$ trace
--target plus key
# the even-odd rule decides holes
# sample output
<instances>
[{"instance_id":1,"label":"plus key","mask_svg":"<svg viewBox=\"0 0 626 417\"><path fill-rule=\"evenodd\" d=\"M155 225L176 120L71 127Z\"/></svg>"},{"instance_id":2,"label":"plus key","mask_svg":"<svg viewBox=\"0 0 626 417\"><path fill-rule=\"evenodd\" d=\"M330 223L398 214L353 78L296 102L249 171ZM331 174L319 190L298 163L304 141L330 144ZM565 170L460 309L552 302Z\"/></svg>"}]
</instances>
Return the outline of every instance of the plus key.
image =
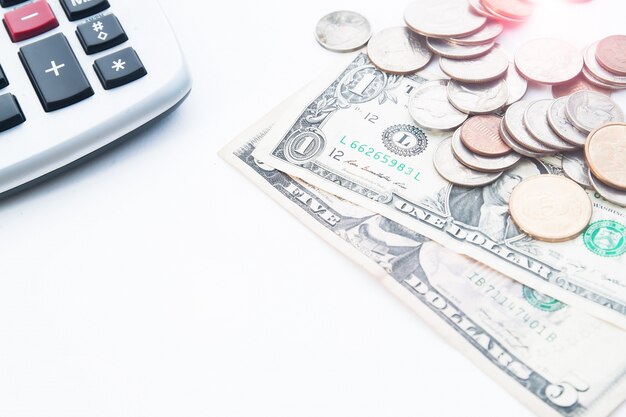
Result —
<instances>
[{"instance_id":1,"label":"plus key","mask_svg":"<svg viewBox=\"0 0 626 417\"><path fill-rule=\"evenodd\" d=\"M93 95L93 90L79 64L67 40L63 34L58 34L20 48L19 56L35 89L45 111L50 112L69 106Z\"/></svg>"}]
</instances>

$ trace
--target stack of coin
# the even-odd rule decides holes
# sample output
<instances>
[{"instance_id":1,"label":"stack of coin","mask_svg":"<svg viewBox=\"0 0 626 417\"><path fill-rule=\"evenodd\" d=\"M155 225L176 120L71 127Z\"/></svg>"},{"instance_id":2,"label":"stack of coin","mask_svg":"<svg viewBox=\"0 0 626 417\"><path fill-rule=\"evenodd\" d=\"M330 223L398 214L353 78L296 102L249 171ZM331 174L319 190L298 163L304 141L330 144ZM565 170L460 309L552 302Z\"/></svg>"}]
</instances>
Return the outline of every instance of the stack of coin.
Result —
<instances>
[{"instance_id":1,"label":"stack of coin","mask_svg":"<svg viewBox=\"0 0 626 417\"><path fill-rule=\"evenodd\" d=\"M584 53L584 63L583 74L588 82L598 87L611 90L626 89L626 36L622 35L617 35L605 38L598 42L594 43L587 47Z\"/></svg>"}]
</instances>

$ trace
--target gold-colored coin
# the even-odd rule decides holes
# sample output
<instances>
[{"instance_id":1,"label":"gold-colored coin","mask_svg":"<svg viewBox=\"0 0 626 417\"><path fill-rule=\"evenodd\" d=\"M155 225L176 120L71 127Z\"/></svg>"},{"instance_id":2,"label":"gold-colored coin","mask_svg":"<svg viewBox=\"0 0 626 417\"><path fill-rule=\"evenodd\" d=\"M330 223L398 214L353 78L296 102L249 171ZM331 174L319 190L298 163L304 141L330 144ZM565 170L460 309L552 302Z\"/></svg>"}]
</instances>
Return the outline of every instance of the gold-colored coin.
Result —
<instances>
[{"instance_id":1,"label":"gold-colored coin","mask_svg":"<svg viewBox=\"0 0 626 417\"><path fill-rule=\"evenodd\" d=\"M626 191L626 123L611 123L598 128L591 133L585 145L585 154L589 165L592 172L599 180L608 185L619 190Z\"/></svg>"},{"instance_id":2,"label":"gold-colored coin","mask_svg":"<svg viewBox=\"0 0 626 417\"><path fill-rule=\"evenodd\" d=\"M512 218L516 225L525 233L538 240L549 242L562 242L570 240L580 235L589 224L592 217L592 202L585 190L572 180L558 175L538 175L529 178L520 183L514 190L510 197L509 210Z\"/></svg>"}]
</instances>

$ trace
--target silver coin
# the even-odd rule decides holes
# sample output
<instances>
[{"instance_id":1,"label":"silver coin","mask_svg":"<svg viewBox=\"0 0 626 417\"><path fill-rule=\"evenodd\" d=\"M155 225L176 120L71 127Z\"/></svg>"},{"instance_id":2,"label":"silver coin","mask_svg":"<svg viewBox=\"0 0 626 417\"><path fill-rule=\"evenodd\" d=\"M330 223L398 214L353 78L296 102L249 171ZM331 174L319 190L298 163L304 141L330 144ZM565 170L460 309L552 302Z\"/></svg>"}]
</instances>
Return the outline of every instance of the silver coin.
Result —
<instances>
[{"instance_id":1,"label":"silver coin","mask_svg":"<svg viewBox=\"0 0 626 417\"><path fill-rule=\"evenodd\" d=\"M585 188L591 189L592 187L589 175L589 168L581 151L571 152L563 155L562 164L562 168L566 176Z\"/></svg>"},{"instance_id":2,"label":"silver coin","mask_svg":"<svg viewBox=\"0 0 626 417\"><path fill-rule=\"evenodd\" d=\"M598 87L611 90L616 90L621 89L626 87L619 87L615 85L607 83L599 79L594 75L590 72L586 65L583 68L582 73L585 79L590 83Z\"/></svg>"},{"instance_id":3,"label":"silver coin","mask_svg":"<svg viewBox=\"0 0 626 417\"><path fill-rule=\"evenodd\" d=\"M532 153L544 155L549 155L557 153L555 149L550 148L539 142L534 138L526 128L524 124L524 116L526 111L533 102L527 101L521 101L516 103L515 103L508 108L504 117L504 124L512 139L519 145Z\"/></svg>"},{"instance_id":4,"label":"silver coin","mask_svg":"<svg viewBox=\"0 0 626 417\"><path fill-rule=\"evenodd\" d=\"M451 104L462 112L472 114L487 114L495 111L503 107L507 103L509 96L507 83L503 80L498 80L486 83L471 83L473 84L461 83L453 80L448 83L447 89L448 97Z\"/></svg>"},{"instance_id":5,"label":"silver coin","mask_svg":"<svg viewBox=\"0 0 626 417\"><path fill-rule=\"evenodd\" d=\"M509 106L516 102L520 101L525 95L527 91L528 84L527 80L520 75L516 68L514 64L513 64L508 67L506 78L505 78L508 88L509 94L509 98L505 106Z\"/></svg>"},{"instance_id":6,"label":"silver coin","mask_svg":"<svg viewBox=\"0 0 626 417\"><path fill-rule=\"evenodd\" d=\"M589 133L596 128L608 123L615 122L624 122L624 114L620 107L607 96L598 92L590 91L580 91L569 96L566 106L566 113L568 118L576 128L584 132Z\"/></svg>"},{"instance_id":7,"label":"silver coin","mask_svg":"<svg viewBox=\"0 0 626 417\"><path fill-rule=\"evenodd\" d=\"M428 47L435 53L441 56L452 59L467 59L476 58L486 54L494 47L495 43L493 42L485 44L475 45L463 45L451 42L445 39L431 38L427 38Z\"/></svg>"},{"instance_id":8,"label":"silver coin","mask_svg":"<svg viewBox=\"0 0 626 417\"><path fill-rule=\"evenodd\" d=\"M558 136L550 126L548 120L548 112L553 100L549 99L534 101L526 110L524 117L524 125L532 136L539 142L550 148L562 151L573 151L580 147L568 143Z\"/></svg>"},{"instance_id":9,"label":"silver coin","mask_svg":"<svg viewBox=\"0 0 626 417\"><path fill-rule=\"evenodd\" d=\"M607 84L617 87L626 87L626 76L621 76L613 74L605 69L597 62L596 55L597 47L599 42L596 42L588 47L585 51L584 56L584 62L589 72L597 79Z\"/></svg>"},{"instance_id":10,"label":"silver coin","mask_svg":"<svg viewBox=\"0 0 626 417\"><path fill-rule=\"evenodd\" d=\"M612 203L622 207L626 207L626 191L623 191L612 188L603 183L589 171L588 173L590 181L594 190L602 197L608 201Z\"/></svg>"},{"instance_id":11,"label":"silver coin","mask_svg":"<svg viewBox=\"0 0 626 417\"><path fill-rule=\"evenodd\" d=\"M501 122L500 129L499 128L500 135L503 141L517 153L524 156L531 158L539 158L545 155L543 153L539 153L533 152L524 148L517 143L512 137L506 126L503 118Z\"/></svg>"},{"instance_id":12,"label":"silver coin","mask_svg":"<svg viewBox=\"0 0 626 417\"><path fill-rule=\"evenodd\" d=\"M524 77L532 81L544 84L557 84L566 82L573 79L581 72L583 65L583 58L581 54L575 47L564 41L558 39L542 38L525 43L517 52L515 58L515 63L517 68Z\"/></svg>"},{"instance_id":13,"label":"silver coin","mask_svg":"<svg viewBox=\"0 0 626 417\"><path fill-rule=\"evenodd\" d=\"M468 0L469 5L473 12L474 12L479 15L494 19L496 18L496 16L487 10L483 5L481 1L482 0Z\"/></svg>"},{"instance_id":14,"label":"silver coin","mask_svg":"<svg viewBox=\"0 0 626 417\"><path fill-rule=\"evenodd\" d=\"M408 74L413 73L421 69L428 64L432 57L432 53L427 47L425 38L414 33L405 27L391 27L383 30L375 34L370 40L368 46L368 55L373 64L380 69L387 72L397 74Z\"/></svg>"},{"instance_id":15,"label":"silver coin","mask_svg":"<svg viewBox=\"0 0 626 417\"><path fill-rule=\"evenodd\" d=\"M329 50L337 52L350 52L360 49L366 45L372 35L372 30L369 21L363 16L355 12L349 11L335 11L321 18L316 27L315 36L320 45Z\"/></svg>"},{"instance_id":16,"label":"silver coin","mask_svg":"<svg viewBox=\"0 0 626 417\"><path fill-rule=\"evenodd\" d=\"M464 45L472 45L487 44L493 42L496 38L502 34L504 27L501 23L492 21L487 21L486 25L479 31L469 36L458 38L451 38L450 41L457 44Z\"/></svg>"},{"instance_id":17,"label":"silver coin","mask_svg":"<svg viewBox=\"0 0 626 417\"><path fill-rule=\"evenodd\" d=\"M449 130L454 129L461 125L468 117L468 115L456 109L449 101L447 97L447 82L443 80L439 80L426 83L414 91L409 99L408 108L411 116L417 124L427 129L434 130Z\"/></svg>"},{"instance_id":18,"label":"silver coin","mask_svg":"<svg viewBox=\"0 0 626 417\"><path fill-rule=\"evenodd\" d=\"M439 63L441 70L455 80L463 82L476 83L492 81L501 78L507 72L509 65L509 61L505 54L498 49L493 49L488 53L478 58L460 61L441 57Z\"/></svg>"},{"instance_id":19,"label":"silver coin","mask_svg":"<svg viewBox=\"0 0 626 417\"><path fill-rule=\"evenodd\" d=\"M467 167L481 172L494 173L502 172L512 167L521 160L521 155L513 152L501 157L486 157L478 155L470 151L463 143L461 137L461 127L454 132L452 139L452 147L453 153L457 160Z\"/></svg>"},{"instance_id":20,"label":"silver coin","mask_svg":"<svg viewBox=\"0 0 626 417\"><path fill-rule=\"evenodd\" d=\"M581 147L585 145L588 135L577 129L568 119L566 113L566 105L569 97L565 96L553 101L553 102L548 111L548 121L551 127L562 139L571 144Z\"/></svg>"},{"instance_id":21,"label":"silver coin","mask_svg":"<svg viewBox=\"0 0 626 417\"><path fill-rule=\"evenodd\" d=\"M452 139L448 138L441 142L435 153L434 160L434 166L438 173L446 180L454 184L467 187L478 187L490 184L496 181L503 173L484 173L469 168L460 163L454 156L452 152Z\"/></svg>"},{"instance_id":22,"label":"silver coin","mask_svg":"<svg viewBox=\"0 0 626 417\"><path fill-rule=\"evenodd\" d=\"M411 3L406 9L404 15L405 22L410 28L416 32L429 37L447 38L468 36L480 30L486 23L487 19L483 16L473 13L468 5L467 0L421 0Z\"/></svg>"}]
</instances>

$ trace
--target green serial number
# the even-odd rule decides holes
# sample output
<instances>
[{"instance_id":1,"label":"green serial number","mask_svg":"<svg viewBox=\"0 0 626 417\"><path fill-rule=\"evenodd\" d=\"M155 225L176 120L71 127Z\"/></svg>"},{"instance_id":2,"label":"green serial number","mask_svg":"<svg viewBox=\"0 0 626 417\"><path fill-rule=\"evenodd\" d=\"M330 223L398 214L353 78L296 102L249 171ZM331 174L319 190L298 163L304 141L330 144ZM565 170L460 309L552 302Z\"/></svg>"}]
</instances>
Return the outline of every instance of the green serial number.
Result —
<instances>
[{"instance_id":1,"label":"green serial number","mask_svg":"<svg viewBox=\"0 0 626 417\"><path fill-rule=\"evenodd\" d=\"M384 165L408 176L419 182L421 173L414 168L396 159L395 159L383 152L379 151L373 147L359 141L347 141L345 135L339 142L342 147L348 148L374 160ZM329 155L332 158L338 161L342 161L342 159L345 155L345 152L334 148Z\"/></svg>"}]
</instances>

